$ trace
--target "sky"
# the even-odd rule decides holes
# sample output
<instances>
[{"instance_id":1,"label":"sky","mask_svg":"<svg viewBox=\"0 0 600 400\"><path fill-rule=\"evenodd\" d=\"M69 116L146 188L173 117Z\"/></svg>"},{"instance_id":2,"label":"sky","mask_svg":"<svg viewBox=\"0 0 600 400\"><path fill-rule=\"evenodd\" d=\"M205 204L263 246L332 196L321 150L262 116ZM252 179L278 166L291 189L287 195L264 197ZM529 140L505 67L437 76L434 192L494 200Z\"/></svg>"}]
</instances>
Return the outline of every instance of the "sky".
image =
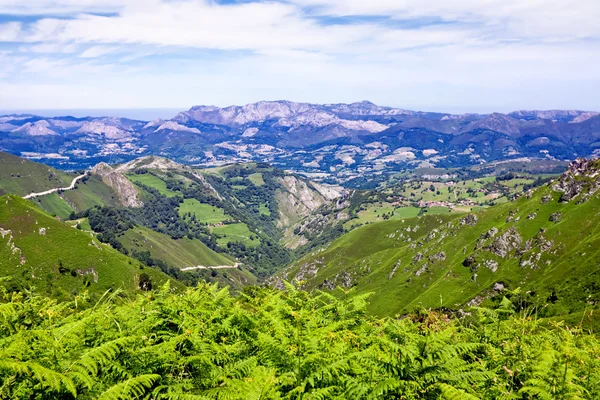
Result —
<instances>
[{"instance_id":1,"label":"sky","mask_svg":"<svg viewBox=\"0 0 600 400\"><path fill-rule=\"evenodd\" d=\"M0 110L80 109L186 109L194 105L239 105L262 100L287 100L318 103L332 103L368 100L378 104L416 110L457 112L505 112L520 109L579 109L600 111L600 0L135 0L0 0Z\"/></svg>"}]
</instances>

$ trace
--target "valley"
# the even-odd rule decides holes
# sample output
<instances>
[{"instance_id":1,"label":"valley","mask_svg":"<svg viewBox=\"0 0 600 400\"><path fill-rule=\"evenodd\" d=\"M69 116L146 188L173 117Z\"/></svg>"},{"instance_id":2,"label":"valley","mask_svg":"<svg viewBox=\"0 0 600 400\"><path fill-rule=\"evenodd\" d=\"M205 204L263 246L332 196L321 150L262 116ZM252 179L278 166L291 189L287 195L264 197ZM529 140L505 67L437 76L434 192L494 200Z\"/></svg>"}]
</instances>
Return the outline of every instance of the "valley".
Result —
<instances>
[{"instance_id":1,"label":"valley","mask_svg":"<svg viewBox=\"0 0 600 400\"><path fill-rule=\"evenodd\" d=\"M474 374L447 380L443 374L426 385L418 368L431 356L412 356L415 378L405 379L433 398L465 398L468 393L535 392L541 388L527 377L535 375L545 353L538 340L551 341L560 357L567 351L558 345L569 334L584 351L578 358L581 368L595 369L594 349L600 324L598 309L600 288L600 233L596 222L600 216L600 160L580 158L570 163L507 161L449 168L419 168L362 178L366 184L334 183L262 162L231 163L217 166L189 165L159 156L141 156L119 164L99 163L86 170L67 172L6 153L0 153L0 165L7 166L0 174L0 268L0 314L19 319L21 310L32 309L49 320L34 322L60 330L72 321L88 330L87 316L101 312L142 338L154 331L135 319L152 309L162 313L157 322L166 326L176 319L186 333L162 329L171 344L215 330L215 336L193 345L195 354L212 354L224 347L248 345L239 329L246 329L261 357L238 354L232 359L255 365L241 375L258 379L268 367L270 349L278 348L278 358L298 359L297 344L316 350L311 359L327 360L327 365L373 369L392 386L371 386L368 379L361 384L373 399L384 393L412 393L394 385L403 380L393 373L390 378L382 355L406 346L416 351L434 340L453 357L437 355L430 365L452 369L457 363ZM523 380L504 382L505 368L517 368L508 344L516 336L526 341L532 358L521 362ZM318 385L339 385L306 372L300 386L316 394ZM339 354L312 348L316 336L329 346L341 346ZM153 359L156 345L139 340L144 359ZM0 375L6 371L35 370L36 366L0 365ZM62 393L64 387L42 382L43 392ZM354 352L347 348L346 337L368 350ZM176 344L170 353L193 364ZM216 373L226 362L203 361ZM476 355L489 361L480 367L468 360ZM291 390L282 380L268 387ZM504 350L501 356L492 353L488 344ZM0 329L12 329L6 319L0 321ZM53 304L45 311L39 310L38 303ZM354 388L337 388L350 397ZM72 380L66 371L59 382ZM108 354L110 366L120 362ZM120 351L137 351L127 344ZM503 388L489 385L494 378ZM190 315L202 325L190 324ZM64 360L67 347L59 347ZM7 339L18 344L14 333ZM114 346L102 338L102 346ZM119 332L117 341L126 340Z\"/></svg>"}]
</instances>

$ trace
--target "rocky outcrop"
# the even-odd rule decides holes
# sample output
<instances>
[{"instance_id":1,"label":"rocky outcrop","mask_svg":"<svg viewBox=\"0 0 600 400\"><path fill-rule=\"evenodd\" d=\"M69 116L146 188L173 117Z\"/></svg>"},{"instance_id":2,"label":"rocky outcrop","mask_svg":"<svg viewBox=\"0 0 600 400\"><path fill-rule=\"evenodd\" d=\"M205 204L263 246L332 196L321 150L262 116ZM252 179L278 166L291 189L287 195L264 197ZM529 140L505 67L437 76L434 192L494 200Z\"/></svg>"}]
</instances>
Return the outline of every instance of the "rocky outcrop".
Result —
<instances>
[{"instance_id":1,"label":"rocky outcrop","mask_svg":"<svg viewBox=\"0 0 600 400\"><path fill-rule=\"evenodd\" d=\"M142 206L143 204L139 198L139 194L137 189L133 183L120 171L114 169L106 163L101 163L92 168L92 174L99 176L105 184L112 188L116 194L120 202L123 206L136 208Z\"/></svg>"},{"instance_id":2,"label":"rocky outcrop","mask_svg":"<svg viewBox=\"0 0 600 400\"><path fill-rule=\"evenodd\" d=\"M474 214L468 214L468 215L460 219L460 225L476 226L474 225L476 225L478 221L478 217Z\"/></svg>"},{"instance_id":3,"label":"rocky outcrop","mask_svg":"<svg viewBox=\"0 0 600 400\"><path fill-rule=\"evenodd\" d=\"M24 265L27 261L21 249L15 245L14 240L13 234L11 230L6 230L0 227L0 237L3 239L8 238L6 245L9 249L10 253L14 256L18 256L19 258L20 265Z\"/></svg>"},{"instance_id":4,"label":"rocky outcrop","mask_svg":"<svg viewBox=\"0 0 600 400\"><path fill-rule=\"evenodd\" d=\"M505 259L511 252L518 250L522 246L523 240L521 236L515 228L511 227L506 231L495 239L490 246L486 249L497 255Z\"/></svg>"},{"instance_id":5,"label":"rocky outcrop","mask_svg":"<svg viewBox=\"0 0 600 400\"><path fill-rule=\"evenodd\" d=\"M578 158L570 164L568 168L556 182L553 186L553 189L561 193L560 202L567 203L582 193L581 201L584 201L600 189L600 160L590 160L582 158Z\"/></svg>"},{"instance_id":6,"label":"rocky outcrop","mask_svg":"<svg viewBox=\"0 0 600 400\"><path fill-rule=\"evenodd\" d=\"M280 220L278 224L281 227L288 226L305 217L309 216L313 211L339 197L332 191L328 191L324 189L327 186L321 185L317 186L326 194L324 195L318 190L311 187L308 182L291 175L288 175L277 179L284 189L278 191L276 195L280 211Z\"/></svg>"}]
</instances>

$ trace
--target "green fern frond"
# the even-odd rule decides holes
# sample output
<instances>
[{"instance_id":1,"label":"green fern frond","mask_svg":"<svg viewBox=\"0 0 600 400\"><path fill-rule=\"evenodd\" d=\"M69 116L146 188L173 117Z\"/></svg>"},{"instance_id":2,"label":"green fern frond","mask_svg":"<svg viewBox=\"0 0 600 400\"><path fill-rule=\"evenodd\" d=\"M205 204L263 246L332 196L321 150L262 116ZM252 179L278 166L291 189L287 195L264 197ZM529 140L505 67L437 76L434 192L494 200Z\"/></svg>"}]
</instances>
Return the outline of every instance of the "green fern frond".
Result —
<instances>
[{"instance_id":1,"label":"green fern frond","mask_svg":"<svg viewBox=\"0 0 600 400\"><path fill-rule=\"evenodd\" d=\"M77 395L77 391L73 382L69 377L33 362L26 362L3 360L0 363L0 371L6 371L16 375L24 375L33 376L34 379L45 388L58 392L62 392L65 390L75 396Z\"/></svg>"},{"instance_id":2,"label":"green fern frond","mask_svg":"<svg viewBox=\"0 0 600 400\"><path fill-rule=\"evenodd\" d=\"M155 383L161 379L160 375L154 374L147 374L135 377L119 383L111 387L102 393L98 398L98 400L127 400L139 397L146 393L148 389L152 387Z\"/></svg>"},{"instance_id":3,"label":"green fern frond","mask_svg":"<svg viewBox=\"0 0 600 400\"><path fill-rule=\"evenodd\" d=\"M449 400L479 400L480 398L464 391L447 384L442 383L437 386L440 390L442 398Z\"/></svg>"}]
</instances>

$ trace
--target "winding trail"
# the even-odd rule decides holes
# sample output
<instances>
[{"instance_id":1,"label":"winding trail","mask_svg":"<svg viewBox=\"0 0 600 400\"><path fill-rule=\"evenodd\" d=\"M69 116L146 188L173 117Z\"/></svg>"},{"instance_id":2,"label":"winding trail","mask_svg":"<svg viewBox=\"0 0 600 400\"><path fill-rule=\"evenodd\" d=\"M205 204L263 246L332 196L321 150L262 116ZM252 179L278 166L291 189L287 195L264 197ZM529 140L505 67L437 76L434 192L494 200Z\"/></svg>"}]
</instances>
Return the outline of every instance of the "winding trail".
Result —
<instances>
[{"instance_id":1,"label":"winding trail","mask_svg":"<svg viewBox=\"0 0 600 400\"><path fill-rule=\"evenodd\" d=\"M54 193L60 191L70 190L74 189L76 183L84 177L86 176L86 173L83 174L74 178L70 186L68 187L51 189L43 192L36 193L32 193L23 197L23 199L29 199Z\"/></svg>"},{"instance_id":2,"label":"winding trail","mask_svg":"<svg viewBox=\"0 0 600 400\"><path fill-rule=\"evenodd\" d=\"M181 271L188 271L202 269L233 269L238 267L240 263L236 263L232 266L202 266L190 267L182 268Z\"/></svg>"}]
</instances>

